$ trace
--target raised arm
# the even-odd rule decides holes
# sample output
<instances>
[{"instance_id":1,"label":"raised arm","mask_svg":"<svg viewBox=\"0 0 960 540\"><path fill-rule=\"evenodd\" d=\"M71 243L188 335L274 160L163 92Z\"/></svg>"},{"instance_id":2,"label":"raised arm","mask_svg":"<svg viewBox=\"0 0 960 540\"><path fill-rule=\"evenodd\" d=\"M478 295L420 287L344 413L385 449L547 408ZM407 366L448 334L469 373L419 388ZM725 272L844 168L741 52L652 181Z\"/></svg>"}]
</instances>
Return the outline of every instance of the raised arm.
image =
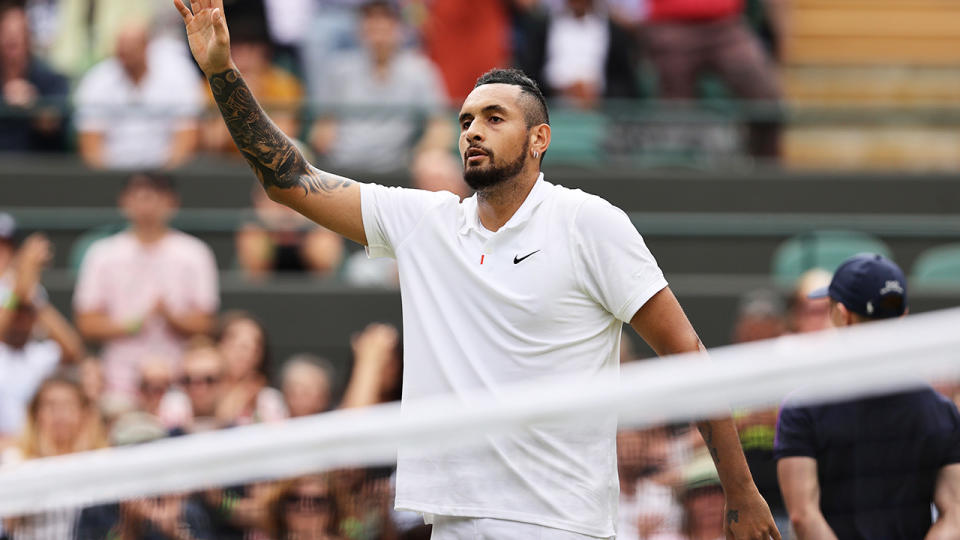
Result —
<instances>
[{"instance_id":1,"label":"raised arm","mask_svg":"<svg viewBox=\"0 0 960 540\"><path fill-rule=\"evenodd\" d=\"M730 418L706 420L699 422L698 427L716 466L725 495L725 505L724 520L728 538L743 539L781 539L768 507L754 484L741 447L736 430ZM695 331L669 287L665 288L647 301L632 318L630 324L659 356L700 351L705 350Z\"/></svg>"},{"instance_id":2,"label":"raised arm","mask_svg":"<svg viewBox=\"0 0 960 540\"><path fill-rule=\"evenodd\" d=\"M229 34L225 19L222 0L192 0L193 12L185 6L182 0L173 0L184 21L191 52L208 79L215 100L234 141L262 184L271 199L294 209L316 222L361 244L366 244L361 212L359 185L351 180L321 171L309 164L291 140L276 127L257 102L233 62L230 53Z\"/></svg>"}]
</instances>

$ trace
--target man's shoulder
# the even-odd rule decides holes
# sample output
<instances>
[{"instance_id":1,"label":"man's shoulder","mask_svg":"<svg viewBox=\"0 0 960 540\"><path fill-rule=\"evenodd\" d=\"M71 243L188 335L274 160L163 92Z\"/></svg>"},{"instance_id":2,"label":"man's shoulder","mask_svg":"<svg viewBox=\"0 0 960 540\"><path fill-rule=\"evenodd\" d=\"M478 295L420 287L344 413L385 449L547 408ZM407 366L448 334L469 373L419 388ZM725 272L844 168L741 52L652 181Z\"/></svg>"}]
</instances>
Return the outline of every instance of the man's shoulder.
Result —
<instances>
[{"instance_id":1,"label":"man's shoulder","mask_svg":"<svg viewBox=\"0 0 960 540\"><path fill-rule=\"evenodd\" d=\"M114 58L107 58L91 67L80 79L78 85L78 93L85 89L94 89L104 85L114 85L120 81L123 77L123 70L118 60ZM108 95L100 96L109 99Z\"/></svg>"}]
</instances>

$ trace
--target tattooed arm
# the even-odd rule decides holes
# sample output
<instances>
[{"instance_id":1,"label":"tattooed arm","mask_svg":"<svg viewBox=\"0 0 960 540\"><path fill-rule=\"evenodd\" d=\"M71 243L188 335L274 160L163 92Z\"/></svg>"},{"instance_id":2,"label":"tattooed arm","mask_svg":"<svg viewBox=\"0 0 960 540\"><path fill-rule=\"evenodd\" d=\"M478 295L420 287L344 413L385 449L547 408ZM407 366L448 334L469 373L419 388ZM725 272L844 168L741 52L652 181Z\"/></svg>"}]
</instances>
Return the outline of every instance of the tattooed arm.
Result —
<instances>
[{"instance_id":1,"label":"tattooed arm","mask_svg":"<svg viewBox=\"0 0 960 540\"><path fill-rule=\"evenodd\" d=\"M768 508L755 486L742 451L734 424L730 418L705 420L698 423L698 427L717 468L726 499L725 512L725 527L729 538L742 539L781 539ZM696 333L670 289L665 288L651 298L632 318L630 324L658 355L705 351Z\"/></svg>"},{"instance_id":2,"label":"tattooed arm","mask_svg":"<svg viewBox=\"0 0 960 540\"><path fill-rule=\"evenodd\" d=\"M193 11L184 6L183 0L174 0L174 4L184 19L191 51L210 83L214 98L235 143L263 186L270 198L292 208L325 227L365 245L366 239L362 222L359 185L351 180L321 171L309 164L291 140L278 129L259 105L230 57L229 35L223 11L222 0L192 0Z\"/></svg>"}]
</instances>

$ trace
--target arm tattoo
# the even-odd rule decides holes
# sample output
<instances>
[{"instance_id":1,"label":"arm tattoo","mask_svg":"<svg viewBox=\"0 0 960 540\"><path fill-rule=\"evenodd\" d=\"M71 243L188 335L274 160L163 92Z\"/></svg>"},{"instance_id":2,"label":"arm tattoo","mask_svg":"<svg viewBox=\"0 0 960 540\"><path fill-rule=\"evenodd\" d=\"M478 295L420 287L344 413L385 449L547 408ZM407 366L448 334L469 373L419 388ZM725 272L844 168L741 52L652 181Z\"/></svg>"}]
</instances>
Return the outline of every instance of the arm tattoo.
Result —
<instances>
[{"instance_id":1,"label":"arm tattoo","mask_svg":"<svg viewBox=\"0 0 960 540\"><path fill-rule=\"evenodd\" d=\"M274 187L281 189L303 189L305 194L335 191L351 184L350 180L323 172L310 165L287 136L283 134L269 118L257 102L238 71L232 69L210 76L209 81L213 95L234 142L265 188Z\"/></svg>"},{"instance_id":2,"label":"arm tattoo","mask_svg":"<svg viewBox=\"0 0 960 540\"><path fill-rule=\"evenodd\" d=\"M730 523L739 522L739 510L728 510L726 517L727 522Z\"/></svg>"},{"instance_id":3,"label":"arm tattoo","mask_svg":"<svg viewBox=\"0 0 960 540\"><path fill-rule=\"evenodd\" d=\"M702 437L712 457L715 464L719 464L720 459L717 448L713 442L713 427L708 420L699 423L698 427Z\"/></svg>"}]
</instances>

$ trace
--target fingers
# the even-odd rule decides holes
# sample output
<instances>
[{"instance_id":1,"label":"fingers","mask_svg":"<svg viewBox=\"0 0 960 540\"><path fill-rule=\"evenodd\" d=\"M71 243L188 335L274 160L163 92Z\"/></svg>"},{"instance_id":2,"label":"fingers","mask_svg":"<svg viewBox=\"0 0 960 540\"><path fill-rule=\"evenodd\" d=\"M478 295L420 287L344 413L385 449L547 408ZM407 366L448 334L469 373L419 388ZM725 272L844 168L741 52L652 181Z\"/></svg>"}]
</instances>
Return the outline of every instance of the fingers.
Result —
<instances>
[{"instance_id":1,"label":"fingers","mask_svg":"<svg viewBox=\"0 0 960 540\"><path fill-rule=\"evenodd\" d=\"M226 41L229 37L227 28L222 9L218 8L214 8L212 15L214 30L217 38L221 41Z\"/></svg>"},{"instance_id":2,"label":"fingers","mask_svg":"<svg viewBox=\"0 0 960 540\"><path fill-rule=\"evenodd\" d=\"M774 524L772 527L771 525L771 530L770 537L774 540L782 540L781 535L776 526Z\"/></svg>"},{"instance_id":3,"label":"fingers","mask_svg":"<svg viewBox=\"0 0 960 540\"><path fill-rule=\"evenodd\" d=\"M190 20L192 20L193 15L190 11L184 4L182 0L174 0L174 4L183 19L185 24L189 24Z\"/></svg>"}]
</instances>

